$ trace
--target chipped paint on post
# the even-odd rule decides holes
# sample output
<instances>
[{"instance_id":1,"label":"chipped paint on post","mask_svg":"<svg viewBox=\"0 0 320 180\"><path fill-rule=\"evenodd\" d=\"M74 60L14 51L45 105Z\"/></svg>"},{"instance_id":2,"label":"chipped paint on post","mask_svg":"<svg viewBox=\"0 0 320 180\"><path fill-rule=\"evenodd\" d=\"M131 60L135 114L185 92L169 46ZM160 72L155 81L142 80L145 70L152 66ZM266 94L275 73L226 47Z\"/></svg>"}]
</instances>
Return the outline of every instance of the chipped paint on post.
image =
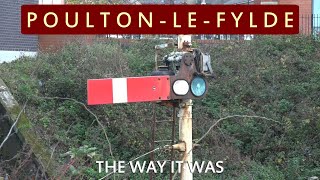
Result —
<instances>
[{"instance_id":1,"label":"chipped paint on post","mask_svg":"<svg viewBox=\"0 0 320 180\"><path fill-rule=\"evenodd\" d=\"M184 162L182 165L181 180L191 180L193 179L193 175L191 171L189 169L188 163L192 163L192 147L193 149L192 140L192 101L193 100L190 99L186 100L180 104L180 108L178 116L179 118L179 141L184 143L185 145L185 151L183 152L182 161Z\"/></svg>"}]
</instances>

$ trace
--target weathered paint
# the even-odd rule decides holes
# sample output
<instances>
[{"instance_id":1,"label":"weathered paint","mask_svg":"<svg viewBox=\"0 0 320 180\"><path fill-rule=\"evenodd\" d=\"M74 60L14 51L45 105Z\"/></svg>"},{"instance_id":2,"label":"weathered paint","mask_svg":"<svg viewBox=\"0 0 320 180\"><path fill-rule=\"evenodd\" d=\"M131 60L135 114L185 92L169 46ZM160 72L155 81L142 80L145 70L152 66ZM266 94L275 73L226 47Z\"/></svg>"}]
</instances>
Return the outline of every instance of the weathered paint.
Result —
<instances>
[{"instance_id":1,"label":"weathered paint","mask_svg":"<svg viewBox=\"0 0 320 180\"><path fill-rule=\"evenodd\" d=\"M190 99L186 100L180 104L180 108L178 116L179 118L179 141L183 143L184 143L185 148L184 149L185 151L183 152L182 161L186 163L182 163L181 174L181 180L191 180L193 179L193 175L191 171L189 169L188 163L190 163L193 161L192 156L193 158L192 147L193 149L192 138L192 101L193 100Z\"/></svg>"}]
</instances>

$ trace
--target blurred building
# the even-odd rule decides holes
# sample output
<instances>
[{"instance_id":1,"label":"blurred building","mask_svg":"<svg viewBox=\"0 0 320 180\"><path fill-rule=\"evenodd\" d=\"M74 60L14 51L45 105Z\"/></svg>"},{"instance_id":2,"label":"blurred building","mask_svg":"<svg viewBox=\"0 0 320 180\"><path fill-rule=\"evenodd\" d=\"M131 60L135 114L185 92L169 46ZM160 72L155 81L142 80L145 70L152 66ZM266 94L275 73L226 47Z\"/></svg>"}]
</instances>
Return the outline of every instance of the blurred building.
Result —
<instances>
[{"instance_id":1,"label":"blurred building","mask_svg":"<svg viewBox=\"0 0 320 180\"><path fill-rule=\"evenodd\" d=\"M21 34L21 20L20 11L21 5L26 4L37 4L39 0L25 0L21 1L15 0L0 0L0 62L6 62L11 61L24 55L29 56L36 56L38 49L38 36L30 35L25 35Z\"/></svg>"},{"instance_id":2,"label":"blurred building","mask_svg":"<svg viewBox=\"0 0 320 180\"><path fill-rule=\"evenodd\" d=\"M201 0L203 1L207 4L230 4L228 5L237 4L253 4L272 5L285 4L298 5L299 7L300 25L299 23L300 29L300 34L309 35L314 34L318 36L319 36L320 28L320 0ZM219 39L224 40L241 39L248 40L252 39L253 35L243 35L245 36L239 35L201 35L200 38Z\"/></svg>"},{"instance_id":3,"label":"blurred building","mask_svg":"<svg viewBox=\"0 0 320 180\"><path fill-rule=\"evenodd\" d=\"M41 52L53 52L59 50L64 47L67 43L74 42L78 42L86 44L90 44L94 41L92 40L96 37L93 35L39 35L38 38L39 39L38 44L38 50ZM65 4L65 1L63 0L39 0L39 4L45 4L49 5L52 4Z\"/></svg>"}]
</instances>

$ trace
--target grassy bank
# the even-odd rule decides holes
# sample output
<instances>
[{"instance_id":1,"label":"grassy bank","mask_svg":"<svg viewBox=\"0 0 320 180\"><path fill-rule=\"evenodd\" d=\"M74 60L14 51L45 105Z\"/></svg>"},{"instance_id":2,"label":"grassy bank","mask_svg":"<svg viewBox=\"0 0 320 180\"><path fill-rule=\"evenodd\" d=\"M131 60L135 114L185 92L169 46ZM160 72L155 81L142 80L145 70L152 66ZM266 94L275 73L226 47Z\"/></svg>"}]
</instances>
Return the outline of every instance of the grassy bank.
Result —
<instances>
[{"instance_id":1,"label":"grassy bank","mask_svg":"<svg viewBox=\"0 0 320 180\"><path fill-rule=\"evenodd\" d=\"M194 101L194 138L200 138L216 120L227 116L238 115L261 116L272 120L257 118L245 118L235 117L224 120L207 135L201 143L201 147L194 151L194 160L209 161L224 160L225 171L222 176L210 173L193 175L199 179L234 179L293 179L303 179L320 174L320 51L320 43L305 37L270 37L266 36L245 42L229 42L218 45L198 45L202 50L211 54L213 68L218 78L209 82L209 91L205 99ZM86 80L95 78L149 75L154 65L154 46L159 41L139 41L129 46L120 46L116 43L102 44L95 44L91 46L82 46L76 43L66 47L61 52L50 54L41 54L35 58L22 58L10 63L0 64L0 76L10 88L21 105L28 100L26 112L36 131L54 152L52 157L62 166L57 171L57 177L70 178L96 178L104 175L97 172L96 160L123 160L128 161L148 151L151 134L151 104L147 103L93 106L89 107L91 113L84 108L86 101ZM157 131L157 139L168 139L171 135L169 126L162 126ZM170 109L158 107L158 119L170 119ZM122 179L128 177L139 179L149 178L147 174L133 174L127 173L116 176ZM155 154L157 159L168 159L169 152L160 151ZM104 131L106 132L112 148L112 157L110 150ZM149 160L147 156L140 160ZM97 122L95 115L101 123Z\"/></svg>"}]
</instances>

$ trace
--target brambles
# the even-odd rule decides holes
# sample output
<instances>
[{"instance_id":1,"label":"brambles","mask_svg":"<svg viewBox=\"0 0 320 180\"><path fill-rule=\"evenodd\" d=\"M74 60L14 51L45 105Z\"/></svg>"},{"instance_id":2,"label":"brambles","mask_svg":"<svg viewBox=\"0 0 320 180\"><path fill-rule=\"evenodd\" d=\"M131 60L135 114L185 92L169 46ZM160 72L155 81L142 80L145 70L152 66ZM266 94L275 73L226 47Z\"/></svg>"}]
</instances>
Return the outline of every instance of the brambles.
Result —
<instances>
[{"instance_id":1,"label":"brambles","mask_svg":"<svg viewBox=\"0 0 320 180\"><path fill-rule=\"evenodd\" d=\"M246 118L242 119L235 118L224 121L202 141L201 147L195 150L195 160L222 160L226 161L225 174L226 179L237 178L269 178L280 179L292 177L302 179L319 174L320 158L320 145L318 141L320 132L320 83L320 43L306 37L292 36L279 37L263 36L254 40L241 43L231 42L218 45L206 45L205 49L210 52L213 61L212 65L218 79L211 82L206 98L194 101L194 138L198 138L205 133L215 120L229 115L238 114L258 115L274 119L283 124L277 124L266 121ZM96 147L96 153L102 156L101 160L111 160L108 145L101 129L92 116L80 105L69 100L45 99L38 97L63 97L72 98L86 104L86 80L94 78L133 76L148 75L154 66L154 45L160 43L155 41L137 41L130 45L119 45L115 43L101 44L95 44L91 46L82 46L78 44L70 45L60 52L55 54L41 54L35 59L23 58L11 63L0 65L0 76L5 81L21 104L25 99L30 98L26 112L33 121L35 131L42 135L44 141L52 147L56 146L53 158L60 163L62 167L71 163L67 157L61 158L60 154L82 147ZM116 160L129 160L149 150L151 114L150 104L144 103L106 106L95 106L89 107L98 117L102 123L110 139L114 155ZM71 171L67 171L65 176L72 177L96 178L105 175L97 173L97 166L92 160L82 156L77 156L77 161L73 165L76 170L73 176ZM158 108L158 119L169 119L170 111L164 108ZM170 130L159 126L159 139L167 139ZM134 174L125 174L118 177L147 178L147 175ZM195 174L195 178L208 179L213 179L211 174ZM158 154L159 158L165 158L165 152Z\"/></svg>"}]
</instances>

